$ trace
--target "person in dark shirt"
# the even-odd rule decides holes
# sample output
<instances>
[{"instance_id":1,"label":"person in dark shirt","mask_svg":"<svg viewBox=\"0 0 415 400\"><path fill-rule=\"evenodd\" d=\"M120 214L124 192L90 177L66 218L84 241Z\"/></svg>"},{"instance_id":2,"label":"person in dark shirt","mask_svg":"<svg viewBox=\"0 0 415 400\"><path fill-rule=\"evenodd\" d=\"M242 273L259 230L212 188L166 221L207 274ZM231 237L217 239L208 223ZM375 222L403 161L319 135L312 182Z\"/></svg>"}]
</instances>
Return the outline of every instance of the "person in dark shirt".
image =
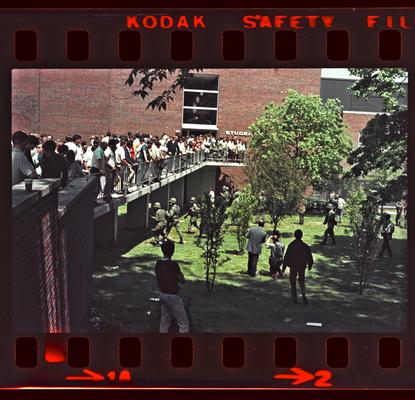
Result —
<instances>
[{"instance_id":1,"label":"person in dark shirt","mask_svg":"<svg viewBox=\"0 0 415 400\"><path fill-rule=\"evenodd\" d=\"M302 241L303 232L299 229L294 232L295 240L290 243L285 254L282 271L283 274L286 268L290 267L290 282L293 302L298 305L296 283L297 275L301 290L304 305L309 303L305 293L305 271L308 265L308 270L311 270L313 263L312 253L310 247Z\"/></svg>"},{"instance_id":2,"label":"person in dark shirt","mask_svg":"<svg viewBox=\"0 0 415 400\"><path fill-rule=\"evenodd\" d=\"M159 333L167 333L170 327L172 316L176 319L180 333L189 333L189 323L183 303L178 293L180 292L179 283L185 284L184 277L177 262L171 260L174 253L175 246L173 241L167 240L161 244L161 249L163 253L163 258L157 261L155 268L157 282L160 292L161 316Z\"/></svg>"},{"instance_id":3,"label":"person in dark shirt","mask_svg":"<svg viewBox=\"0 0 415 400\"><path fill-rule=\"evenodd\" d=\"M332 244L335 245L336 243L334 231L334 228L337 224L336 217L336 213L333 209L333 206L330 202L327 206L327 211L323 224L328 226L324 233L324 238L321 244L324 245L328 242L327 241L328 237L330 236L332 240Z\"/></svg>"},{"instance_id":4,"label":"person in dark shirt","mask_svg":"<svg viewBox=\"0 0 415 400\"><path fill-rule=\"evenodd\" d=\"M177 138L176 135L173 139L173 140L168 141L166 147L167 147L167 151L169 155L175 155L179 153L178 142L177 143Z\"/></svg>"},{"instance_id":5,"label":"person in dark shirt","mask_svg":"<svg viewBox=\"0 0 415 400\"><path fill-rule=\"evenodd\" d=\"M56 143L52 140L47 140L43 145L43 151L44 155L40 161L40 165L42 170L42 178L61 178L61 187L66 186L68 180L68 169L67 162L64 156L60 155L55 152L56 148Z\"/></svg>"}]
</instances>

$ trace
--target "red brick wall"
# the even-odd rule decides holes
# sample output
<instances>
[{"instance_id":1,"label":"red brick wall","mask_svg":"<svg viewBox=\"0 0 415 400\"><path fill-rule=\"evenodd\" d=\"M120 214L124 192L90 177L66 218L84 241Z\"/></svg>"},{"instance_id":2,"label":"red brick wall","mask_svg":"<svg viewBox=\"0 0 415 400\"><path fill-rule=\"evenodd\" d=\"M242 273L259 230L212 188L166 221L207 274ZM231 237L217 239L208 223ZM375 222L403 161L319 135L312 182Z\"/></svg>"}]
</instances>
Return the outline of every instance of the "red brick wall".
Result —
<instances>
[{"instance_id":1,"label":"red brick wall","mask_svg":"<svg viewBox=\"0 0 415 400\"><path fill-rule=\"evenodd\" d=\"M12 130L50 134L57 137L78 133L82 135L103 134L109 130L118 134L138 131L150 133L154 135L162 133L174 134L175 130L181 128L183 95L180 91L165 112L146 110L147 102L135 97L131 97L131 88L124 84L130 70L87 70L63 69L61 70L14 70L13 75L12 106L13 113ZM320 93L320 69L206 69L202 73L219 74L219 103L218 126L222 134L227 130L247 130L249 125L260 115L265 105L272 101L280 103L290 87L305 93ZM163 82L155 88L158 92L168 85Z\"/></svg>"},{"instance_id":2,"label":"red brick wall","mask_svg":"<svg viewBox=\"0 0 415 400\"><path fill-rule=\"evenodd\" d=\"M58 214L57 210L58 200L58 192L56 188L50 193L39 199L31 206L25 207L19 214L14 213L12 225L13 313L13 325L15 333L62 332L68 328L62 315L60 307L55 301L62 294L62 288L55 280L55 267L59 265L60 256L58 238Z\"/></svg>"},{"instance_id":3,"label":"red brick wall","mask_svg":"<svg viewBox=\"0 0 415 400\"><path fill-rule=\"evenodd\" d=\"M374 114L369 114L343 113L343 119L347 127L347 132L351 135L355 149L358 143L360 131L364 128L369 120L373 118Z\"/></svg>"},{"instance_id":4,"label":"red brick wall","mask_svg":"<svg viewBox=\"0 0 415 400\"><path fill-rule=\"evenodd\" d=\"M79 331L88 328L87 314L89 310L90 294L92 282L94 207L95 186L93 180L77 195L67 208L66 214L59 218L58 211L59 200L57 188L23 208L13 211L12 234L13 326L16 333L59 333ZM13 196L18 197L22 193L13 191Z\"/></svg>"}]
</instances>

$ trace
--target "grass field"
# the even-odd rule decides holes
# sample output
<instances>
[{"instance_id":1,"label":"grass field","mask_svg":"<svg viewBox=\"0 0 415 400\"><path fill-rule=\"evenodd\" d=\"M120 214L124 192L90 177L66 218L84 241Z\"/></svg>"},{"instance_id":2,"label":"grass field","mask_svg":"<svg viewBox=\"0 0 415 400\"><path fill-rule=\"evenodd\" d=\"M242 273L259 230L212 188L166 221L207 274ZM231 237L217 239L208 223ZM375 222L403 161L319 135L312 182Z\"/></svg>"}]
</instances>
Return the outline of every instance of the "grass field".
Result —
<instances>
[{"instance_id":1,"label":"grass field","mask_svg":"<svg viewBox=\"0 0 415 400\"><path fill-rule=\"evenodd\" d=\"M192 332L367 332L374 331L397 332L406 328L406 230L396 227L392 247L394 257L379 259L369 278L369 286L363 295L359 295L356 269L352 260L351 239L347 233L347 219L336 227L337 245L319 246L324 229L322 216L307 216L303 228L305 242L311 245L315 262L313 269L306 276L306 287L309 305L293 304L290 295L289 279L273 281L269 276L259 274L256 279L241 273L247 270L247 253L238 256L236 236L231 232L226 234L224 247L230 260L218 270L214 289L211 294L207 293L201 250L194 245L194 235L184 233L186 244L176 244L176 252L173 258L178 261L187 282L182 288L181 295L190 315ZM153 245L148 235L125 228L125 209L120 209L120 228L118 244L112 247L95 249L93 285L93 312L95 316L93 329L105 331L144 332L157 332L160 313L154 269L155 262L162 255L159 247ZM297 216L285 218L279 227L286 245L293 239L292 233L299 228ZM264 248L258 264L258 271L268 272L268 250ZM321 322L323 327L308 327L306 322ZM182 231L186 232L187 224L187 220L181 222ZM266 230L271 230L271 224L266 224ZM178 241L173 231L171 237Z\"/></svg>"}]
</instances>

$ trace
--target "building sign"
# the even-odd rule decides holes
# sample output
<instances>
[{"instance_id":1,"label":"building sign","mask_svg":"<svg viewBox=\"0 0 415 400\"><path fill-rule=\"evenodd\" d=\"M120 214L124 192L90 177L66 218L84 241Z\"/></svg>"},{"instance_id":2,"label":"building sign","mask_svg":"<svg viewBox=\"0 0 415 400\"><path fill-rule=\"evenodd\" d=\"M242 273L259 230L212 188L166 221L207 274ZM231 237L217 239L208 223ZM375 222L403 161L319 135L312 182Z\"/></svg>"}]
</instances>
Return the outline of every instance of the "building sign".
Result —
<instances>
[{"instance_id":1,"label":"building sign","mask_svg":"<svg viewBox=\"0 0 415 400\"><path fill-rule=\"evenodd\" d=\"M225 131L226 135L237 136L252 136L252 133L248 131L239 131L227 130Z\"/></svg>"}]
</instances>

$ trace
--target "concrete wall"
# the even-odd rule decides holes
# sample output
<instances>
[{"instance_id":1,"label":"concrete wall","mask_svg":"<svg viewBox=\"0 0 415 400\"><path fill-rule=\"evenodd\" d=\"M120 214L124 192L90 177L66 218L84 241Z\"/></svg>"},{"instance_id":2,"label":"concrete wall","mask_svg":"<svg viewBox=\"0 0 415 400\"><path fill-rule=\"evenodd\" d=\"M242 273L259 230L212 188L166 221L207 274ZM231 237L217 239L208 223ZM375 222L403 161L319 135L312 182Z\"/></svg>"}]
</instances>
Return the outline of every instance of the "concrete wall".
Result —
<instances>
[{"instance_id":1,"label":"concrete wall","mask_svg":"<svg viewBox=\"0 0 415 400\"><path fill-rule=\"evenodd\" d=\"M67 277L68 297L63 303L68 305L70 328L71 332L85 329L88 325L88 314L90 307L92 280L94 221L94 203L96 182L87 178L82 178L70 183L65 189L59 192L59 210L61 215L58 222L61 259L61 268Z\"/></svg>"},{"instance_id":2,"label":"concrete wall","mask_svg":"<svg viewBox=\"0 0 415 400\"><path fill-rule=\"evenodd\" d=\"M217 167L210 166L206 166L201 169L194 172L186 177L185 190L185 204L189 204L190 198L194 196L195 197L200 197L211 189L215 189L216 178L217 174Z\"/></svg>"},{"instance_id":3,"label":"concrete wall","mask_svg":"<svg viewBox=\"0 0 415 400\"><path fill-rule=\"evenodd\" d=\"M12 194L12 273L13 295L13 328L16 333L62 332L68 330L68 314L65 315L65 306L63 310L55 300L61 298L65 290L57 279L57 274L61 274L58 234L58 191L59 179L51 182L35 182L32 193L25 193L23 184L14 186Z\"/></svg>"}]
</instances>

